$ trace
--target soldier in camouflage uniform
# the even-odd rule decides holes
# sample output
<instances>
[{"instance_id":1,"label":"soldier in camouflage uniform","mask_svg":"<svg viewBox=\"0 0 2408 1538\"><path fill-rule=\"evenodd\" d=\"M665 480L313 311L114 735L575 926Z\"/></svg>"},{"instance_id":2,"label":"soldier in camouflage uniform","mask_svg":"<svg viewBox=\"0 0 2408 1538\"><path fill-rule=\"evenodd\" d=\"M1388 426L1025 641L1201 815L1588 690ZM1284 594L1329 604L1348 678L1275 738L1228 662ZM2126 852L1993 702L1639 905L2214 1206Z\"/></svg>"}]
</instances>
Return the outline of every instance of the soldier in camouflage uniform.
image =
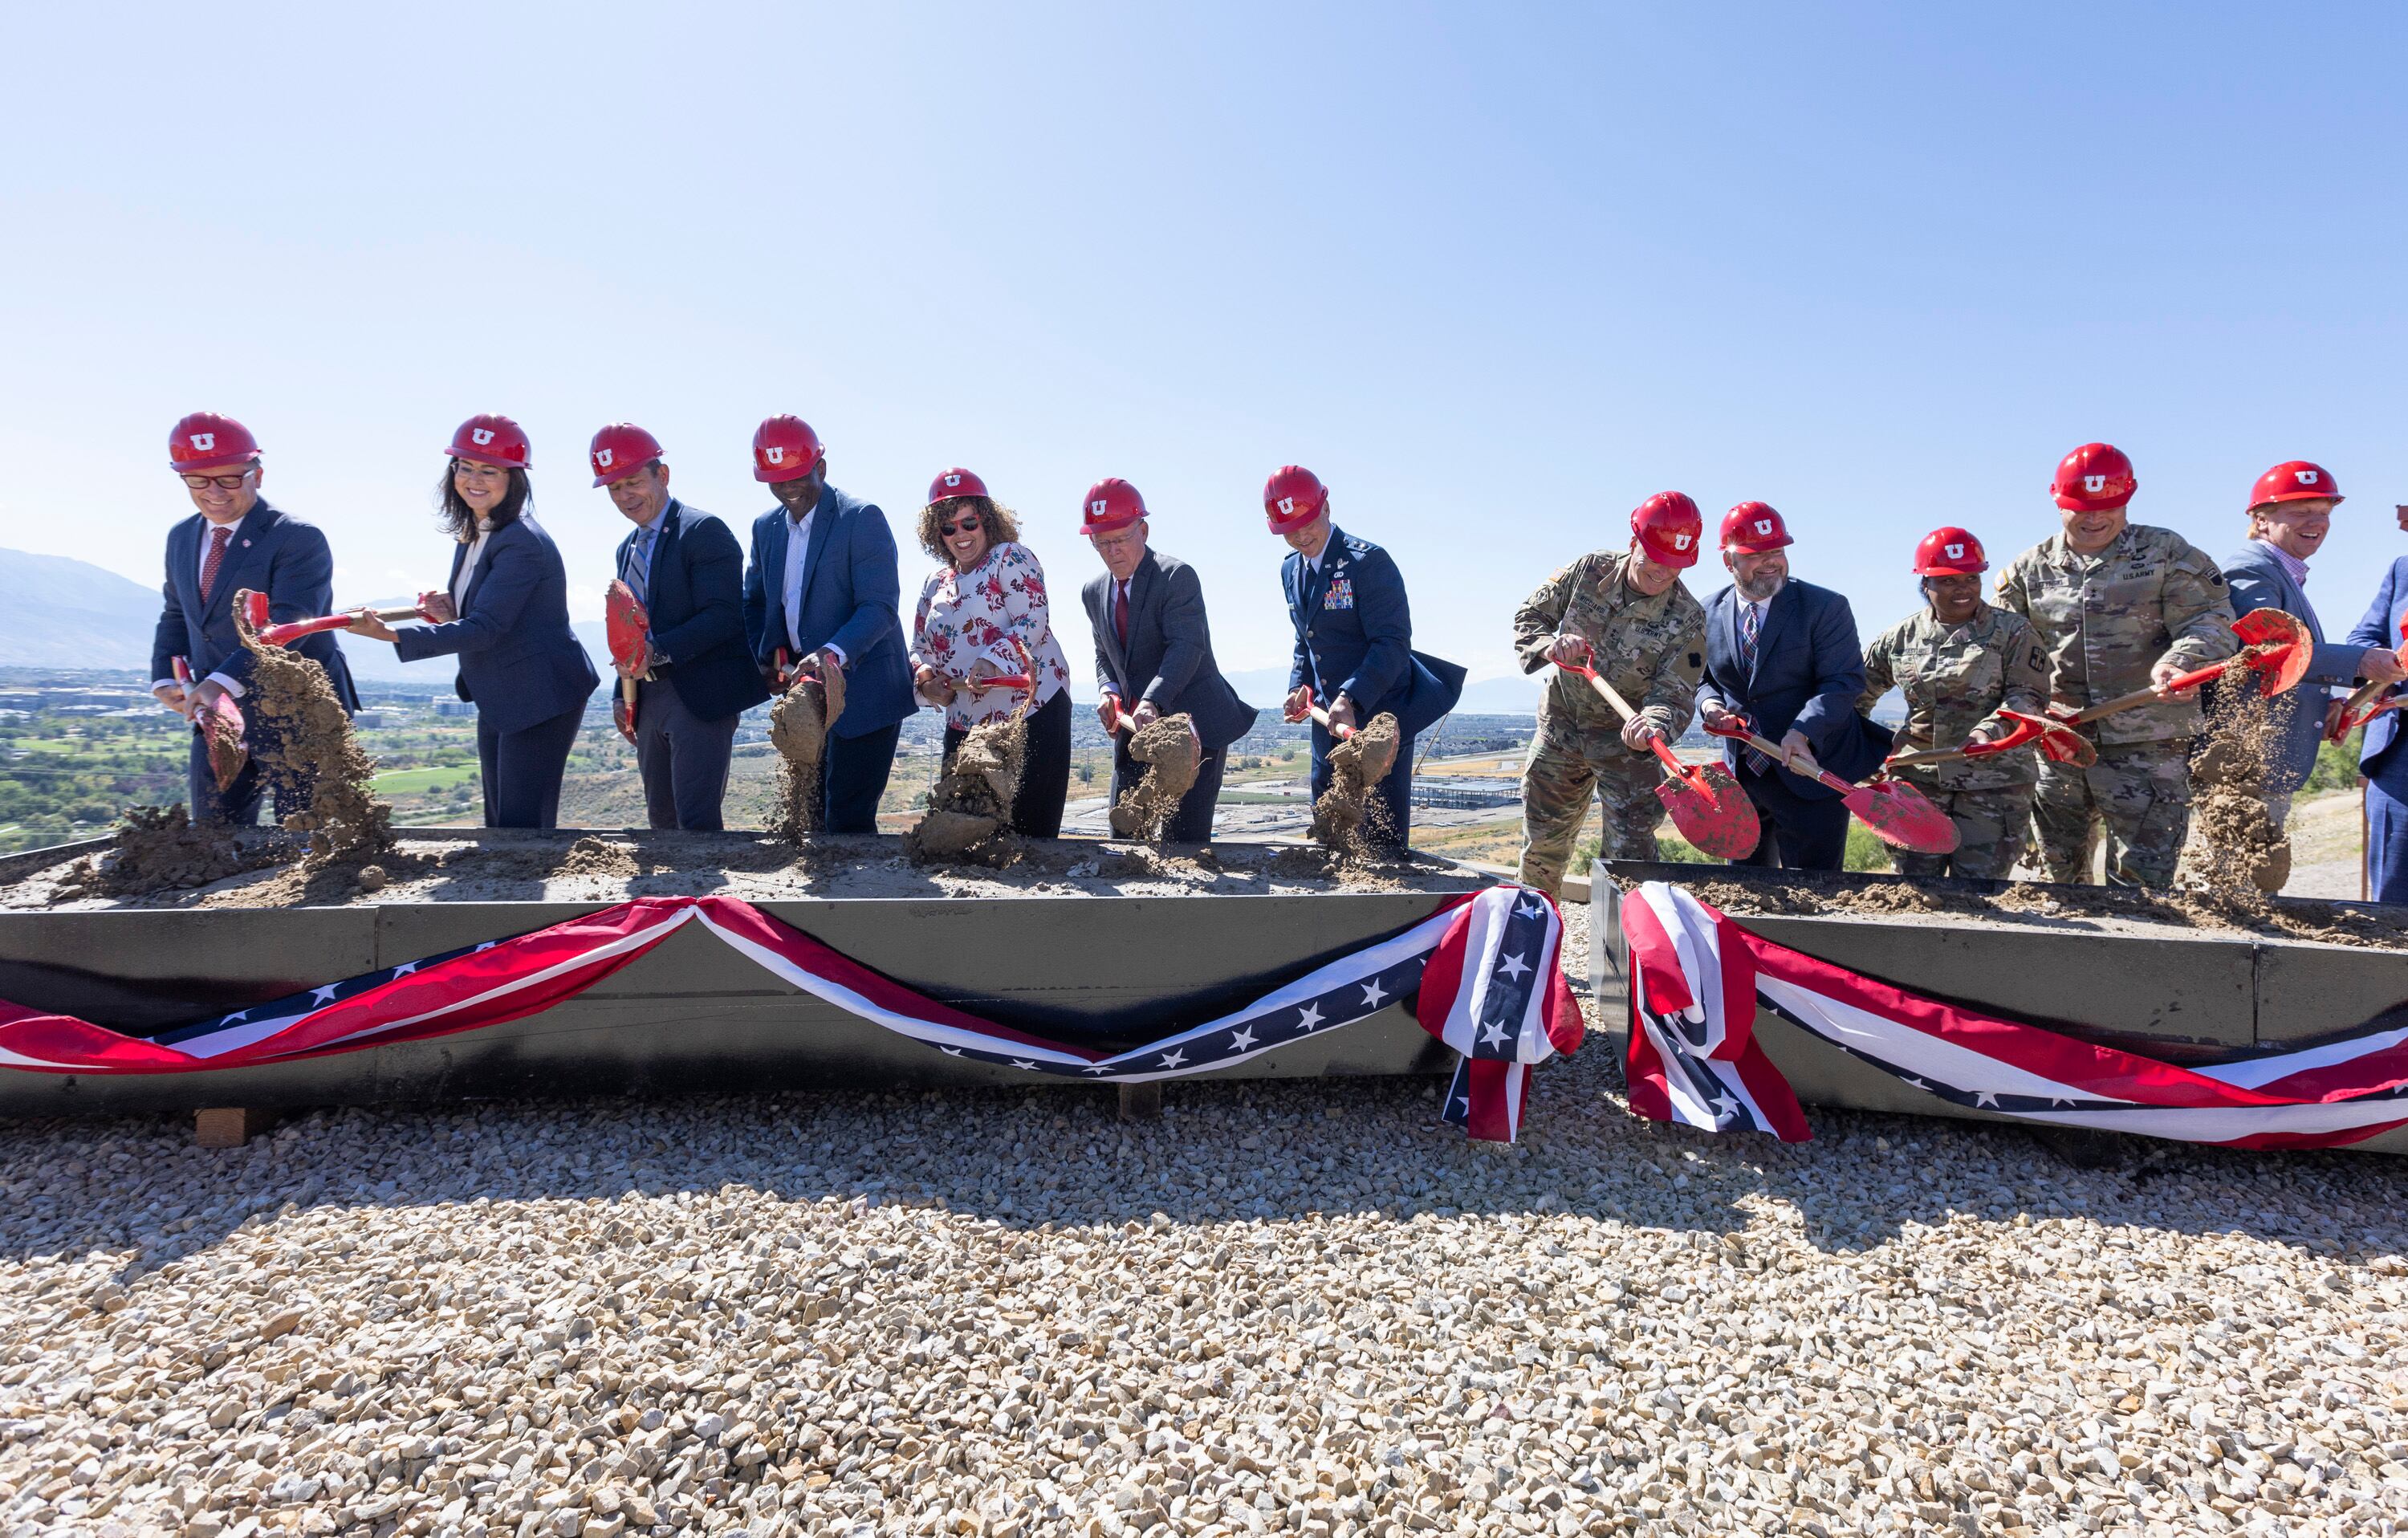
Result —
<instances>
[{"instance_id":1,"label":"soldier in camouflage uniform","mask_svg":"<svg viewBox=\"0 0 2408 1538\"><path fill-rule=\"evenodd\" d=\"M2049 665L2037 633L2024 617L1982 602L1979 574L1988 567L1979 540L1962 528L1944 527L1928 535L1917 547L1914 568L1928 606L1878 637L1865 651L1866 689L1856 707L1865 715L1893 684L1902 690L1908 713L1893 745L1897 753L1948 749L2005 735L2012 726L1996 713L2001 708L2037 716L2046 710ZM1897 774L1950 814L1960 839L1951 855L1895 850L1891 855L1902 875L2004 879L2025 846L2038 772L2034 753L2019 751L1968 760L1904 769Z\"/></svg>"},{"instance_id":2,"label":"soldier in camouflage uniform","mask_svg":"<svg viewBox=\"0 0 2408 1538\"><path fill-rule=\"evenodd\" d=\"M2109 445L2091 443L2065 457L2053 489L2063 516L2063 532L2014 558L1999 580L1999 604L2029 619L2051 655L2053 709L2071 712L2229 656L2238 649L2227 582L2214 562L2171 530L2127 524L2127 506L2136 484L2128 458ZM2034 806L2034 823L2049 880L2079 883L2087 872L2096 824L2104 821L2109 838L2106 872L2110 884L2170 886L2187 829L2191 798L2188 752L2202 722L2195 689L2110 717L2082 728L2099 746L2098 762L2088 767L2042 761Z\"/></svg>"},{"instance_id":3,"label":"soldier in camouflage uniform","mask_svg":"<svg viewBox=\"0 0 2408 1538\"><path fill-rule=\"evenodd\" d=\"M1559 670L1548 684L1524 772L1525 834L1518 878L1522 884L1556 895L1593 791L1601 804L1605 859L1656 859L1656 829L1666 811L1656 792L1666 773L1647 745L1651 736L1672 741L1687 729L1703 662L1704 611L1680 582L1680 571L1697 561L1703 522L1693 501L1677 492L1653 496L1632 514L1633 542L1628 553L1600 550L1558 571L1527 599L1515 615L1515 646L1525 671L1587 659L1640 712L1627 725L1586 679Z\"/></svg>"}]
</instances>

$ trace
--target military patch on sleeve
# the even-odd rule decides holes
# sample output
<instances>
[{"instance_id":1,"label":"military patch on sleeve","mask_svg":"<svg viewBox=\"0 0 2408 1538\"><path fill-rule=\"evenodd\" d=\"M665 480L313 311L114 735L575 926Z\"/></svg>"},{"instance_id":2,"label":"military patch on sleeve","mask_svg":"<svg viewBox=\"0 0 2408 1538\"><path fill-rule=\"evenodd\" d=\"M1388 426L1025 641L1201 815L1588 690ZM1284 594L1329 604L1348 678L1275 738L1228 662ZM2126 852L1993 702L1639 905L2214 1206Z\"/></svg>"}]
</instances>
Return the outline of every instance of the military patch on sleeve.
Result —
<instances>
[{"instance_id":1,"label":"military patch on sleeve","mask_svg":"<svg viewBox=\"0 0 2408 1538\"><path fill-rule=\"evenodd\" d=\"M1686 666L1692 669L1702 669L1702 659L1701 653L1694 650L1687 654Z\"/></svg>"}]
</instances>

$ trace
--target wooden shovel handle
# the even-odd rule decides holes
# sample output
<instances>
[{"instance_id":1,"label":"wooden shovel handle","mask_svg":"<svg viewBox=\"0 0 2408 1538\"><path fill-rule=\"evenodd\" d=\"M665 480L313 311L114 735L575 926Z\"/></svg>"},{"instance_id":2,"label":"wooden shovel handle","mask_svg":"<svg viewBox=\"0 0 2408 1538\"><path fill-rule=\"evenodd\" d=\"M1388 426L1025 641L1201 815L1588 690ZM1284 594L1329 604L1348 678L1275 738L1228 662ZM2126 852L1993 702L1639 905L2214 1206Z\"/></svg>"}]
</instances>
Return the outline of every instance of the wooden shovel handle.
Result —
<instances>
[{"instance_id":1,"label":"wooden shovel handle","mask_svg":"<svg viewBox=\"0 0 2408 1538\"><path fill-rule=\"evenodd\" d=\"M2160 685L2154 685L2086 708L2069 718L2069 725L2085 724L2147 704L2163 702L2168 695L2192 688L2219 677L2234 666L2247 661L2243 655L2176 675Z\"/></svg>"}]
</instances>

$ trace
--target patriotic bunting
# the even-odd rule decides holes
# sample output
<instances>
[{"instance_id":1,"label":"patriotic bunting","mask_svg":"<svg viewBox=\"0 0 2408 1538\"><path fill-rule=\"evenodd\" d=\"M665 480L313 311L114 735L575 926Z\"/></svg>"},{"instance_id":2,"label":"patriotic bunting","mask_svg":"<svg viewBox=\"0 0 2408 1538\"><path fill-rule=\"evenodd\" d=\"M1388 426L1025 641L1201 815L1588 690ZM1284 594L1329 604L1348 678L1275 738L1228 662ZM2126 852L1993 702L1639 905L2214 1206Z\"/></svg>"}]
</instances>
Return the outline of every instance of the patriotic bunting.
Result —
<instances>
[{"instance_id":1,"label":"patriotic bunting","mask_svg":"<svg viewBox=\"0 0 2408 1538\"><path fill-rule=\"evenodd\" d=\"M1225 1016L1116 1054L1050 1040L972 1015L910 989L745 902L724 897L641 898L517 937L434 956L143 1038L0 1001L0 1070L87 1074L157 1074L246 1067L468 1031L523 1017L574 996L645 954L684 925L696 922L753 963L815 998L947 1055L1039 1074L1123 1084L1176 1078L1240 1064L1299 1039L1344 1028L1410 999L1423 1026L1467 1057L1446 1115L1474 1137L1512 1140L1530 1066L1578 1044L1581 1020L1557 966L1561 921L1544 896L1507 885L1453 899L1428 919L1321 967Z\"/></svg>"},{"instance_id":2,"label":"patriotic bunting","mask_svg":"<svg viewBox=\"0 0 2408 1538\"><path fill-rule=\"evenodd\" d=\"M2248 1148L2342 1146L2408 1124L2408 1028L2374 1029L2346 1040L2208 1067L2183 1067L1921 996L1766 941L1677 887L1648 882L1625 896L1619 912L1629 952L1629 1101L1637 1114L1712 1130L1763 1130L1789 1142L1809 1137L1795 1094L1752 1037L1758 1004L1817 1039L1920 1090L1963 1107L2029 1121Z\"/></svg>"}]
</instances>

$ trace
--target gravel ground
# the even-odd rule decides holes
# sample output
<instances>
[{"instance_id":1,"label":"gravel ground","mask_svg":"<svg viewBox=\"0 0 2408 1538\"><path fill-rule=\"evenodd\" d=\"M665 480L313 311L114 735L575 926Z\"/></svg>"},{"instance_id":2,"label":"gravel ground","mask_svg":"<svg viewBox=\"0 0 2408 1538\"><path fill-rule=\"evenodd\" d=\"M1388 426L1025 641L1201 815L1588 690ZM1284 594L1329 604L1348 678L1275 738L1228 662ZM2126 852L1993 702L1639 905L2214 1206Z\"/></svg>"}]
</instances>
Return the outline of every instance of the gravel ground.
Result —
<instances>
[{"instance_id":1,"label":"gravel ground","mask_svg":"<svg viewBox=\"0 0 2408 1538\"><path fill-rule=\"evenodd\" d=\"M710 1099L319 1114L230 1155L204 1152L169 1118L18 1126L0 1132L0 1532L661 1534L710 1531L1021 1534L1965 1531L2389 1532L2408 1517L2408 1393L2398 1163L2371 1156L2252 1156L2135 1144L2119 1169L2072 1170L2016 1130L1817 1112L1818 1142L1797 1150L1643 1126L1622 1111L1616 1066L1596 1050L1541 1073L1523 1146L1485 1150L1433 1127L1434 1086L1415 1081L1170 1087L1162 1121L1125 1127L1102 1095L1076 1092Z\"/></svg>"}]
</instances>

